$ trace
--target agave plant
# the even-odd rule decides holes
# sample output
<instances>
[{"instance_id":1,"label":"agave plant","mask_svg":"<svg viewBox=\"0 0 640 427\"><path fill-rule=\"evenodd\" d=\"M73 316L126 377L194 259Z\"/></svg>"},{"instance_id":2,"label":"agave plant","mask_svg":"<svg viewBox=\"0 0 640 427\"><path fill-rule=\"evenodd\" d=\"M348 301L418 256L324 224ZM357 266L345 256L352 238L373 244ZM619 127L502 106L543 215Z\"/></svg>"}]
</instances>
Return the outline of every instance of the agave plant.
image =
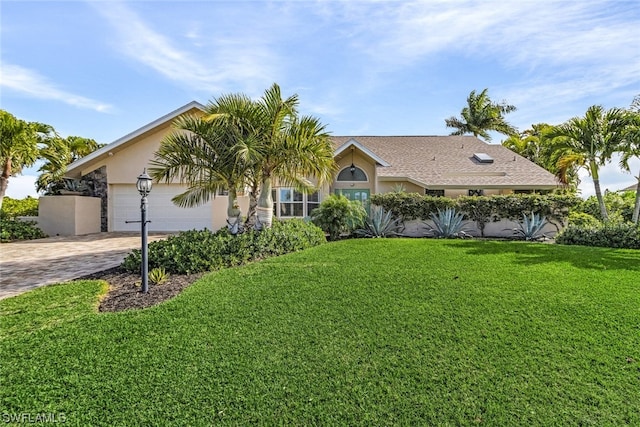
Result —
<instances>
[{"instance_id":1,"label":"agave plant","mask_svg":"<svg viewBox=\"0 0 640 427\"><path fill-rule=\"evenodd\" d=\"M518 228L513 229L514 235L528 241L535 240L541 240L548 237L541 231L547 223L546 217L541 217L539 214L531 212L530 217L523 213L523 221L520 222Z\"/></svg>"},{"instance_id":2,"label":"agave plant","mask_svg":"<svg viewBox=\"0 0 640 427\"><path fill-rule=\"evenodd\" d=\"M371 211L364 223L364 228L357 229L355 232L356 235L363 237L379 238L396 236L400 235L403 228L401 219L392 217L392 211L385 211L383 207L373 205L375 206L371 206Z\"/></svg>"},{"instance_id":3,"label":"agave plant","mask_svg":"<svg viewBox=\"0 0 640 427\"><path fill-rule=\"evenodd\" d=\"M434 225L433 227L427 224L428 232L432 235L439 238L471 237L464 229L466 225L466 221L463 220L465 214L456 212L455 208L447 208L444 210L438 209L437 214L431 213L430 215Z\"/></svg>"}]
</instances>

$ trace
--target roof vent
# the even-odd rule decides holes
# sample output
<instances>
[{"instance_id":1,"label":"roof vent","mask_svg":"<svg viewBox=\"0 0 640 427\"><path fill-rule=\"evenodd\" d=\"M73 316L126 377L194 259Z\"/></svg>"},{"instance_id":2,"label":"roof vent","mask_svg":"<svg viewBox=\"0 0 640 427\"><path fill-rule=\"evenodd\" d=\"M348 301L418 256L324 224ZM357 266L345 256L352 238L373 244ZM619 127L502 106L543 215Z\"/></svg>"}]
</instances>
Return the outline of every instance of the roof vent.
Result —
<instances>
[{"instance_id":1,"label":"roof vent","mask_svg":"<svg viewBox=\"0 0 640 427\"><path fill-rule=\"evenodd\" d=\"M476 160L481 163L493 163L494 161L494 159L492 157L485 153L474 153L474 155L473 155Z\"/></svg>"}]
</instances>

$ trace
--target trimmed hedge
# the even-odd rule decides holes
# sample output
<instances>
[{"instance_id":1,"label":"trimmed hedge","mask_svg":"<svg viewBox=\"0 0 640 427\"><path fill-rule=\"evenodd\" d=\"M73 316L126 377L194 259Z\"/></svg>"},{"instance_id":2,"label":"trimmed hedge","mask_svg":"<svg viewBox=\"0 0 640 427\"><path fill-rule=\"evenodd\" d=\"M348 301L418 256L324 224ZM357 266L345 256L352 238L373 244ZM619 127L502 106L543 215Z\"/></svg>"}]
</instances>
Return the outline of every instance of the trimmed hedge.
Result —
<instances>
[{"instance_id":1,"label":"trimmed hedge","mask_svg":"<svg viewBox=\"0 0 640 427\"><path fill-rule=\"evenodd\" d=\"M225 227L215 233L208 230L182 232L165 240L150 242L149 247L149 270L162 266L168 273L185 274L213 271L226 267L242 265L252 261L306 249L326 242L324 232L319 228L300 219L292 219L285 221L274 221L272 227L261 231L250 230L240 235L231 235ZM139 272L141 264L141 251L137 249L129 254L122 263L123 268L132 272Z\"/></svg>"},{"instance_id":2,"label":"trimmed hedge","mask_svg":"<svg viewBox=\"0 0 640 427\"><path fill-rule=\"evenodd\" d=\"M507 219L517 221L522 218L523 214L535 213L545 217L558 228L564 226L570 209L580 203L580 199L574 195L556 194L544 195L528 194L484 196L464 196L454 199L442 197L423 196L417 193L407 193L397 192L372 195L371 199L372 203L381 206L406 220L420 219L425 220L430 218L431 213L451 207L459 211L464 212L466 219L476 222L482 232L486 223Z\"/></svg>"},{"instance_id":3,"label":"trimmed hedge","mask_svg":"<svg viewBox=\"0 0 640 427\"><path fill-rule=\"evenodd\" d=\"M594 226L580 226L571 224L560 233L556 238L556 244L574 245L593 246L613 248L640 249L640 227L630 223L620 222L609 222Z\"/></svg>"}]
</instances>

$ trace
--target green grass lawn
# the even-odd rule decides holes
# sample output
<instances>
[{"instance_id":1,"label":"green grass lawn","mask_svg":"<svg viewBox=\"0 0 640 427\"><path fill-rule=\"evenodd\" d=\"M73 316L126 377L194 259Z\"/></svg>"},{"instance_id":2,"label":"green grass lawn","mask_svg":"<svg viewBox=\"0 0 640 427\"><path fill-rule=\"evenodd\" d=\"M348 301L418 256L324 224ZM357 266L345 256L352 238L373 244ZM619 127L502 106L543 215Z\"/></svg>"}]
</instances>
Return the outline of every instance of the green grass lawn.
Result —
<instances>
[{"instance_id":1,"label":"green grass lawn","mask_svg":"<svg viewBox=\"0 0 640 427\"><path fill-rule=\"evenodd\" d=\"M68 425L608 425L640 425L640 251L511 242L408 239L348 240L242 267L208 274L174 300L140 312L96 313L97 298L106 291L104 283L87 281L46 287L0 303L0 414L63 413Z\"/></svg>"}]
</instances>

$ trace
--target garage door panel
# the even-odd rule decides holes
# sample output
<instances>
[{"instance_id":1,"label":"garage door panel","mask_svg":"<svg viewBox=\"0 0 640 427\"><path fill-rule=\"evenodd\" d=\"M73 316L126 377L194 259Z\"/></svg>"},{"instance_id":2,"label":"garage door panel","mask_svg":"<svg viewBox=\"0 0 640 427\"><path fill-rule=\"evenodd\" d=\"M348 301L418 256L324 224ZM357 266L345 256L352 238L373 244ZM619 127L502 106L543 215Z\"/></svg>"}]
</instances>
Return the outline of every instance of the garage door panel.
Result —
<instances>
[{"instance_id":1,"label":"garage door panel","mask_svg":"<svg viewBox=\"0 0 640 427\"><path fill-rule=\"evenodd\" d=\"M212 228L212 209L211 202L194 208L180 208L170 200L176 195L184 191L185 187L176 185L156 184L147 198L148 202L147 217L150 222L148 226L148 231L178 231L195 229ZM110 185L110 194L112 226L112 231L140 231L140 223L126 223L126 221L140 221L140 196L134 185Z\"/></svg>"}]
</instances>

